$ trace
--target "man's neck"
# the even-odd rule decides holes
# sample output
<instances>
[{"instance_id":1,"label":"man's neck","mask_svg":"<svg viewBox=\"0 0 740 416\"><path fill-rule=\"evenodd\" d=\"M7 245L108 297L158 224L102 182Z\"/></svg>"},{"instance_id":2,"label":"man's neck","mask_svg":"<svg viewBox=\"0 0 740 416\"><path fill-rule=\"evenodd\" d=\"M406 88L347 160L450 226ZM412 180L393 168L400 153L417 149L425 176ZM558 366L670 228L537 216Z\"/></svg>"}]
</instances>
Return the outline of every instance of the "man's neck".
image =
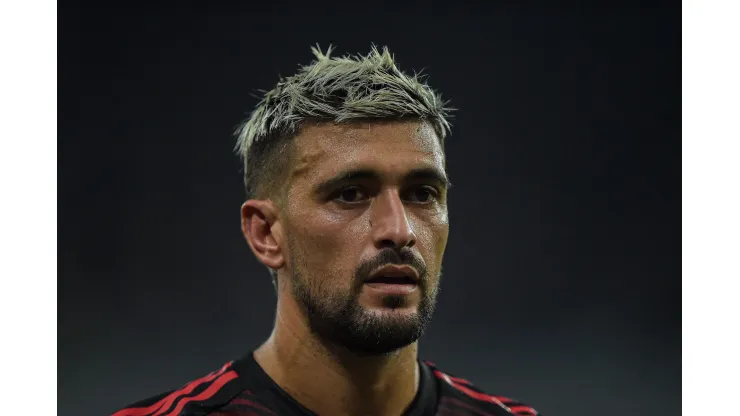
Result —
<instances>
[{"instance_id":1,"label":"man's neck","mask_svg":"<svg viewBox=\"0 0 740 416\"><path fill-rule=\"evenodd\" d=\"M360 357L340 347L331 346L321 342L309 331L294 302L279 302L276 323L271 337L254 352L255 359L267 374L284 390L303 406L318 414L387 415L401 415L414 399L418 388L420 375L417 360L417 347L415 343L393 353L381 356Z\"/></svg>"}]
</instances>

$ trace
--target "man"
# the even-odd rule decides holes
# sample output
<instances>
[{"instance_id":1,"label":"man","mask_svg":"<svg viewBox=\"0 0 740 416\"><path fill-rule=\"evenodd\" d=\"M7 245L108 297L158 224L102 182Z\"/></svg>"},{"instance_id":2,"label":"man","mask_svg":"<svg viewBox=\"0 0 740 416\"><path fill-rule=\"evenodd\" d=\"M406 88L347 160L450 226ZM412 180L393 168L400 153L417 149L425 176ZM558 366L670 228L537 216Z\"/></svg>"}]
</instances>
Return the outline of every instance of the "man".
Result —
<instances>
[{"instance_id":1,"label":"man","mask_svg":"<svg viewBox=\"0 0 740 416\"><path fill-rule=\"evenodd\" d=\"M449 109L429 86L398 70L388 50L373 49L367 56L333 58L313 48L317 60L270 90L238 132L238 152L243 159L248 200L241 207L242 231L252 252L271 272L278 296L274 329L268 340L254 351L199 380L118 411L114 416L231 415L536 415L536 410L514 400L484 393L467 381L444 373L433 364L417 359L417 343L432 315L440 282L443 255L448 237L447 178L443 142L449 130Z\"/></svg>"}]
</instances>

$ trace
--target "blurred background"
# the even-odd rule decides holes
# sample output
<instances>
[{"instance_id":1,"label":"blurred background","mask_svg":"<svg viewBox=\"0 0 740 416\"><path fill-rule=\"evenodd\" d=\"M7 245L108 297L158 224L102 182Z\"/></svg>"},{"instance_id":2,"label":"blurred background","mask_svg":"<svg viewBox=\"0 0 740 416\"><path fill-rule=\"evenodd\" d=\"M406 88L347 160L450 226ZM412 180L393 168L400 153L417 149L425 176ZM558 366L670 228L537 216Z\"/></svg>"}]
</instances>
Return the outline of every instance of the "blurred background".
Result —
<instances>
[{"instance_id":1,"label":"blurred background","mask_svg":"<svg viewBox=\"0 0 740 416\"><path fill-rule=\"evenodd\" d=\"M446 148L453 188L449 196L451 232L444 264L445 275L434 320L421 342L421 356L495 394L508 395L534 405L543 415L676 415L681 413L680 268L681 6L604 7L488 5L462 2L403 4L399 2L345 3L288 2L143 4L69 1L59 3L58 86L58 249L58 403L60 415L106 415L131 402L171 389L213 370L259 345L270 333L276 297L266 269L254 259L240 232L239 208L244 198L239 158L233 154L233 130L258 101L252 95L313 60L310 45L336 45L335 55L367 53L372 43L389 46L403 71L424 70L430 84L459 109Z\"/></svg>"}]
</instances>

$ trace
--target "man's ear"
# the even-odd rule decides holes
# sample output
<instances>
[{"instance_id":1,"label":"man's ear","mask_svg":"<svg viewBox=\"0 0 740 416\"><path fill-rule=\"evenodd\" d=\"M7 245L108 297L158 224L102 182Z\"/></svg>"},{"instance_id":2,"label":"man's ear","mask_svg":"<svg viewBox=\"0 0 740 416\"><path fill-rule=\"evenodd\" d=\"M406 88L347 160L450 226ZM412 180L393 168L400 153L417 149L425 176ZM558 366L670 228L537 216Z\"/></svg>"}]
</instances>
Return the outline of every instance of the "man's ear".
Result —
<instances>
[{"instance_id":1,"label":"man's ear","mask_svg":"<svg viewBox=\"0 0 740 416\"><path fill-rule=\"evenodd\" d=\"M282 231L278 216L277 208L273 202L269 200L248 200L241 206L241 224L243 234L252 251L259 261L273 270L277 270L283 267L285 260L280 244L282 240Z\"/></svg>"}]
</instances>

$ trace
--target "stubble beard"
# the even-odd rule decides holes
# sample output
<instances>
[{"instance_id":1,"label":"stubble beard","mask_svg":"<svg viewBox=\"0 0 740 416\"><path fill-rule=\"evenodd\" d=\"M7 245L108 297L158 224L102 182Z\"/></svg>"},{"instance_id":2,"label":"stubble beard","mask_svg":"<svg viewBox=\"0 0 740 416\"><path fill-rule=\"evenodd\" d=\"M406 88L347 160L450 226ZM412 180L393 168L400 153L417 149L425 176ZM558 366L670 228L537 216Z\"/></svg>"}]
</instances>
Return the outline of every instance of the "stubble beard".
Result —
<instances>
[{"instance_id":1,"label":"stubble beard","mask_svg":"<svg viewBox=\"0 0 740 416\"><path fill-rule=\"evenodd\" d=\"M343 347L357 355L366 356L375 356L389 354L415 342L422 336L434 312L439 284L439 277L435 286L430 288L430 281L423 263L408 252L384 251L370 263L361 265L355 273L349 293L333 290L316 279L308 279L299 269L302 262L291 262L295 266L292 281L292 291L295 299L305 312L310 331L322 341ZM420 273L419 286L422 296L415 313L394 314L394 309L406 306L407 298L400 295L389 295L382 298L383 310L372 310L362 305L359 300L368 271L380 265L389 263L413 265Z\"/></svg>"}]
</instances>

